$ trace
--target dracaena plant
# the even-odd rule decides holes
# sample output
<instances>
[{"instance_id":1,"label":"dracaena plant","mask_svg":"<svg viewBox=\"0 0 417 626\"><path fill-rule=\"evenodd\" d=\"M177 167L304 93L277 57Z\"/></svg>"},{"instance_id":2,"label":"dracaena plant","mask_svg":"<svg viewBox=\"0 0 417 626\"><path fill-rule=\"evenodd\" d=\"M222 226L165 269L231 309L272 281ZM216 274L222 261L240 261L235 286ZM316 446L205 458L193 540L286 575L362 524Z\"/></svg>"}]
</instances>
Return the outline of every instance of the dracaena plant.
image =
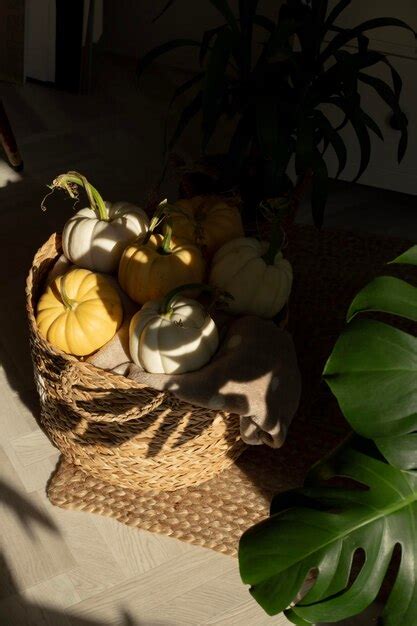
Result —
<instances>
[{"instance_id":1,"label":"dracaena plant","mask_svg":"<svg viewBox=\"0 0 417 626\"><path fill-rule=\"evenodd\" d=\"M349 155L340 130L348 124L352 126L359 141L360 159L356 181L367 168L371 155L371 133L383 140L383 133L362 101L359 88L361 84L374 90L391 111L399 132L398 161L403 158L407 144L407 119L400 106L402 82L398 73L384 54L371 50L366 34L381 27L394 26L414 32L412 28L397 18L374 18L352 28L342 28L336 22L353 0L338 0L330 11L327 0L286 0L279 10L277 20L262 15L262 0L239 0L237 15L233 12L227 0L208 0L217 10L225 22L215 28L205 31L200 41L189 39L174 39L153 49L139 61L138 76L155 60L174 49L185 46L196 49L199 54L200 71L178 87L172 97L171 106L182 94L188 94L189 98L166 145L168 151L172 149L189 123L197 114L202 113L202 149L205 153L222 117L235 121L225 166L226 186L237 179L248 180L248 172L256 171L256 183L259 193L252 201L278 196L292 188L288 173L291 157L295 155L296 173L302 177L307 173L312 179L312 207L315 223L321 224L328 191L328 172L324 156L330 145L338 158L338 176L344 169ZM377 65L386 65L390 74L389 82L368 73L368 69ZM332 124L332 109L338 110L344 116L338 127ZM161 14L173 6L177 0L169 0ZM253 188L254 182L249 180L249 187Z\"/></svg>"},{"instance_id":2,"label":"dracaena plant","mask_svg":"<svg viewBox=\"0 0 417 626\"><path fill-rule=\"evenodd\" d=\"M240 569L243 581L251 585L251 593L270 615L286 610L286 615L294 624L301 625L339 621L357 614L367 608L378 596L394 552L400 548L400 557L392 576L394 580L382 614L382 623L386 626L416 626L417 616L417 337L382 321L361 316L363 312L379 311L417 322L417 287L395 277L385 276L375 279L356 296L348 312L348 325L338 340L324 370L324 378L337 398L342 411L355 431L355 436L332 455L312 468L302 489L279 495L272 503L270 518L248 530L241 539L239 553ZM417 245L393 261L417 266ZM308 592L289 609L309 574L314 573L315 581ZM352 576L352 565L359 550L364 557ZM350 478L348 486L330 482L336 477Z\"/></svg>"}]
</instances>

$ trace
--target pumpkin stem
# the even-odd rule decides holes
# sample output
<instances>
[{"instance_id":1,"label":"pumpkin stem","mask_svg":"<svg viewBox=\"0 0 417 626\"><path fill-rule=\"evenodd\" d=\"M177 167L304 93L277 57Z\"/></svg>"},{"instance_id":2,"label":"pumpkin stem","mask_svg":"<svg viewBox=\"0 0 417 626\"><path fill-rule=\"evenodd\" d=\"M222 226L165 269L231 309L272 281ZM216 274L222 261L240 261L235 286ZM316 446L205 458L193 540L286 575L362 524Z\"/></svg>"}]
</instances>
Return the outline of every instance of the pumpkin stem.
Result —
<instances>
[{"instance_id":1,"label":"pumpkin stem","mask_svg":"<svg viewBox=\"0 0 417 626\"><path fill-rule=\"evenodd\" d=\"M167 210L168 204L167 198L160 202L150 222L148 230L145 236L142 241L142 244L146 244L149 240L155 229L159 224L163 220Z\"/></svg>"},{"instance_id":2,"label":"pumpkin stem","mask_svg":"<svg viewBox=\"0 0 417 626\"><path fill-rule=\"evenodd\" d=\"M71 198L78 198L78 193L75 186L83 186L87 195L91 209L95 212L99 220L108 221L108 215L104 200L96 188L93 187L86 178L86 177L79 173L74 171L70 171L65 174L62 174L53 180L52 184L50 187L52 191L57 188L63 189L68 193Z\"/></svg>"},{"instance_id":3,"label":"pumpkin stem","mask_svg":"<svg viewBox=\"0 0 417 626\"><path fill-rule=\"evenodd\" d=\"M149 240L152 234L155 229L165 217L174 213L177 211L177 207L175 205L169 204L167 199L165 199L159 203L158 207L152 218L146 235L142 241L143 244L146 244ZM169 244L168 247L166 251L169 249Z\"/></svg>"},{"instance_id":4,"label":"pumpkin stem","mask_svg":"<svg viewBox=\"0 0 417 626\"><path fill-rule=\"evenodd\" d=\"M168 254L170 250L171 241L172 235L172 224L170 220L169 220L166 225L166 230L162 244L161 249L162 254Z\"/></svg>"},{"instance_id":5,"label":"pumpkin stem","mask_svg":"<svg viewBox=\"0 0 417 626\"><path fill-rule=\"evenodd\" d=\"M60 287L60 293L62 301L65 307L69 309L73 309L76 303L76 301L68 297L67 291L66 288L66 279L67 275L65 274L61 276Z\"/></svg>"},{"instance_id":6,"label":"pumpkin stem","mask_svg":"<svg viewBox=\"0 0 417 626\"><path fill-rule=\"evenodd\" d=\"M211 294L216 291L214 287L201 283L188 283L180 286L170 291L164 298L161 304L159 311L160 315L167 315L172 311L172 307L175 300L177 296L181 293L185 291L198 290L202 293L209 293Z\"/></svg>"},{"instance_id":7,"label":"pumpkin stem","mask_svg":"<svg viewBox=\"0 0 417 626\"><path fill-rule=\"evenodd\" d=\"M273 265L277 254L281 250L284 240L285 233L282 228L281 223L289 208L289 204L286 200L281 206L276 209L274 218L272 224L272 230L268 249L263 257L264 260L267 265Z\"/></svg>"}]
</instances>

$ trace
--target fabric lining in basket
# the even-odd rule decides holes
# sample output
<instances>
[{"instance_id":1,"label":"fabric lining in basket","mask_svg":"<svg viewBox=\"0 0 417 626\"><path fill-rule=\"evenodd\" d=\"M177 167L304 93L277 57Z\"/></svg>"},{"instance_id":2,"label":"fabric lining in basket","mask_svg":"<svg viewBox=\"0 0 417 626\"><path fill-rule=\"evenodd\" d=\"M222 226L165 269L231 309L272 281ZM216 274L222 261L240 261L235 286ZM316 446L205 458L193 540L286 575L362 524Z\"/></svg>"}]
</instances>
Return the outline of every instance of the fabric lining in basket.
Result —
<instances>
[{"instance_id":1,"label":"fabric lining in basket","mask_svg":"<svg viewBox=\"0 0 417 626\"><path fill-rule=\"evenodd\" d=\"M319 231L307 226L295 227L286 254L293 262L295 279L291 300L289 328L294 337L303 381L303 390L300 408L292 424L285 446L277 451L260 445L249 449L216 476L207 476L204 483L171 491L157 489L144 491L139 484L127 487L123 482L123 466L121 457L120 474L108 477L104 472L92 472L85 456L81 460L75 456L62 459L48 486L48 495L52 503L61 507L87 511L114 517L122 522L146 530L165 534L201 546L231 555L236 554L239 537L250 526L268 515L271 495L300 485L309 466L340 442L349 430L331 393L320 380L321 371L336 339L344 325L347 307L355 293L373 277L383 272L406 276L408 269L384 265L409 246L407 241L340 231ZM59 430L53 433L56 443L61 443ZM104 451L110 443L103 441L101 445Z\"/></svg>"}]
</instances>

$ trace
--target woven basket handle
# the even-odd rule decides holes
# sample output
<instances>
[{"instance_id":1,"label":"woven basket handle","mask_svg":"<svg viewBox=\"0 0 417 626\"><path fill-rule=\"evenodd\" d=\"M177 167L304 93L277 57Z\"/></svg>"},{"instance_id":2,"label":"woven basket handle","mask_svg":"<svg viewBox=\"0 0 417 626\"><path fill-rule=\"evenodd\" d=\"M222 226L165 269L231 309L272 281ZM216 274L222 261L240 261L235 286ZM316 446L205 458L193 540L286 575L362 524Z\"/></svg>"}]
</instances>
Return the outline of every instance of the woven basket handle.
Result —
<instances>
[{"instance_id":1,"label":"woven basket handle","mask_svg":"<svg viewBox=\"0 0 417 626\"><path fill-rule=\"evenodd\" d=\"M138 388L128 384L122 376L117 377L121 379L119 387L113 387L116 376L112 375L112 385L109 384L108 377L104 371L102 377L97 377L97 385L93 385L90 376L87 381L83 380L77 365L71 364L62 374L61 380L64 402L68 404L76 414L88 421L114 423L122 423L139 418L157 409L162 403L166 397L166 392L159 392L149 387Z\"/></svg>"}]
</instances>

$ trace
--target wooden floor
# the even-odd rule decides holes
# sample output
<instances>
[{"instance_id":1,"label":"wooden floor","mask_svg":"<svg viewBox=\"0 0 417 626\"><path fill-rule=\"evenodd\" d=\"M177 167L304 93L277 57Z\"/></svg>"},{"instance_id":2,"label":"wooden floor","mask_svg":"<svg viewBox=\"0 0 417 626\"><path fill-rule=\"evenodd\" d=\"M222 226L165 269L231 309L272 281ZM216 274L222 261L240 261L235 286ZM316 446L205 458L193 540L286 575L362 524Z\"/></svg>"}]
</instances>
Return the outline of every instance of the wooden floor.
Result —
<instances>
[{"instance_id":1,"label":"wooden floor","mask_svg":"<svg viewBox=\"0 0 417 626\"><path fill-rule=\"evenodd\" d=\"M52 198L45 214L39 208L46 184L56 175L68 169L80 169L110 198L140 202L159 173L161 124L165 103L156 86L150 81L146 97L138 94L128 70L116 67L93 95L80 98L33 85L22 88L2 85L1 91L17 134L25 161L25 170L21 177L14 173L0 159L0 322L2 330L0 336L0 624L6 626L117 624L144 626L221 625L255 626L288 624L284 617L268 618L252 599L240 580L236 560L171 539L128 528L110 519L57 509L51 506L45 496L45 486L57 460L57 453L36 424L37 400L34 391L24 315L24 279L33 253L50 232L60 229L71 209L69 202L64 209L62 199ZM393 223L389 209L381 210L380 191L362 189L362 203L368 207L373 201L379 213L367 212L365 221L379 231L388 225L405 230L416 224L409 199L396 195L395 206L403 206L400 220ZM334 192L329 223L340 222L340 208L353 203L352 189L343 185ZM356 193L352 213L360 224L365 217ZM164 89L169 95L170 79L164 76ZM190 133L187 146L192 151L194 136ZM353 624L370 624L372 618L368 617ZM395 197L382 192L383 198Z\"/></svg>"}]
</instances>

